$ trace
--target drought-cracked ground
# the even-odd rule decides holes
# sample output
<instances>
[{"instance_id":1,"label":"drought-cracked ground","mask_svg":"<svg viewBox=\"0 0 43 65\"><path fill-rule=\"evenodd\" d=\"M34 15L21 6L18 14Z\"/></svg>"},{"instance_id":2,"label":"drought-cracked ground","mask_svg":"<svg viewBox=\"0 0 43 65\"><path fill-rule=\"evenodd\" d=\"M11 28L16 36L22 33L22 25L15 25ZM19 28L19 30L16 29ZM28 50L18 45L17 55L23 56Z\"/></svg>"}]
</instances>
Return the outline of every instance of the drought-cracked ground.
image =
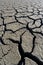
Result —
<instances>
[{"instance_id":1,"label":"drought-cracked ground","mask_svg":"<svg viewBox=\"0 0 43 65\"><path fill-rule=\"evenodd\" d=\"M8 1L6 0L3 1L3 0L2 1L0 0L0 65L43 65L43 6L41 6L41 2L39 1L35 2L37 1L34 2L30 1L29 2L27 1L17 0L16 2L16 0L9 2L9 0ZM40 3L37 3L38 2Z\"/></svg>"}]
</instances>

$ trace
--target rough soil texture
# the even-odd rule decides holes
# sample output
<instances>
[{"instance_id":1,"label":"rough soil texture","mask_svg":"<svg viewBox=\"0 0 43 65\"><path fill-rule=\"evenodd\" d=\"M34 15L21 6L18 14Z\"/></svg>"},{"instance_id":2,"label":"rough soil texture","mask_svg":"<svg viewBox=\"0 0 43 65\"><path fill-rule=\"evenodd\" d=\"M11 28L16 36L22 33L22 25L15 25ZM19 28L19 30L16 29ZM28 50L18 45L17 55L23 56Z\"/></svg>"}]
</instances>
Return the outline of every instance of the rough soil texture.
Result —
<instances>
[{"instance_id":1,"label":"rough soil texture","mask_svg":"<svg viewBox=\"0 0 43 65\"><path fill-rule=\"evenodd\" d=\"M0 0L0 65L43 65L43 0Z\"/></svg>"}]
</instances>

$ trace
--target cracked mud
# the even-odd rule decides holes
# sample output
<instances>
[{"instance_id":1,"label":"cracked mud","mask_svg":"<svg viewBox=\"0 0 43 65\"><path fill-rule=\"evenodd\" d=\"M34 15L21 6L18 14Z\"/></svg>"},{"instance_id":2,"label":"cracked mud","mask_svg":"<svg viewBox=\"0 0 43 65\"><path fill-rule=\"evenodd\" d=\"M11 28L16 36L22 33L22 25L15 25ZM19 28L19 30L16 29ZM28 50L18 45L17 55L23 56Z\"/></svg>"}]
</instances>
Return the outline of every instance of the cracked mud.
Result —
<instances>
[{"instance_id":1,"label":"cracked mud","mask_svg":"<svg viewBox=\"0 0 43 65\"><path fill-rule=\"evenodd\" d=\"M15 2L11 7L10 5L12 4L7 4L4 2L6 4L2 4L0 7L1 7L0 10L0 65L43 65L43 8L39 6L36 2L34 3L33 1L33 5L31 2L28 2L32 4L29 4L29 7L28 4L24 3L26 4L24 6L22 2L21 6L19 2L19 4Z\"/></svg>"}]
</instances>

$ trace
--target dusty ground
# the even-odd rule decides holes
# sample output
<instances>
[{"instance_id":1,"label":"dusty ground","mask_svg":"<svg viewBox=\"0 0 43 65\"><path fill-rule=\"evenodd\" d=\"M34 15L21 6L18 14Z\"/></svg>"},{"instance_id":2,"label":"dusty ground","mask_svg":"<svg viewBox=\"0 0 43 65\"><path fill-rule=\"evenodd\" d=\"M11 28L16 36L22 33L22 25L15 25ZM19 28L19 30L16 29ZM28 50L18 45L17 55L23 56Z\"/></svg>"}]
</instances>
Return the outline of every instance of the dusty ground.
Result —
<instances>
[{"instance_id":1,"label":"dusty ground","mask_svg":"<svg viewBox=\"0 0 43 65\"><path fill-rule=\"evenodd\" d=\"M28 0L22 1L24 0L0 0L0 65L43 65L43 0Z\"/></svg>"}]
</instances>

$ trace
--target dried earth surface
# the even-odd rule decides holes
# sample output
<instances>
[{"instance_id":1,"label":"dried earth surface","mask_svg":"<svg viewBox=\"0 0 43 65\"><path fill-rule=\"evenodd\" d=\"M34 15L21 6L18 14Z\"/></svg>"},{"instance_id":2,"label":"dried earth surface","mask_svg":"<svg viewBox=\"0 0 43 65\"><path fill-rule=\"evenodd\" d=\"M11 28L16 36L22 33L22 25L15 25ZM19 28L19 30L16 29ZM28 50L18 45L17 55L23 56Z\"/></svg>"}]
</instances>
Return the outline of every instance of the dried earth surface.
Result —
<instances>
[{"instance_id":1,"label":"dried earth surface","mask_svg":"<svg viewBox=\"0 0 43 65\"><path fill-rule=\"evenodd\" d=\"M0 0L0 65L43 65L43 0Z\"/></svg>"}]
</instances>

